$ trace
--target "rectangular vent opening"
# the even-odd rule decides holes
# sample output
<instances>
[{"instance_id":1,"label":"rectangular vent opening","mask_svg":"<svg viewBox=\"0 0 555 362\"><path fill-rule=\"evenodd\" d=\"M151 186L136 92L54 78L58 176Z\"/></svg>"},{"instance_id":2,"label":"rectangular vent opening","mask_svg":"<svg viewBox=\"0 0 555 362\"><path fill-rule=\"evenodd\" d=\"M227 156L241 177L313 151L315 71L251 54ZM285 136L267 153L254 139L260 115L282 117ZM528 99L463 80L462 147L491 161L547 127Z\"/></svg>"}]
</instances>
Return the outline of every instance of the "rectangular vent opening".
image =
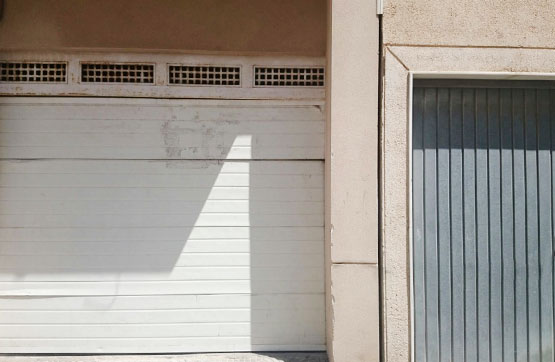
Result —
<instances>
[{"instance_id":1,"label":"rectangular vent opening","mask_svg":"<svg viewBox=\"0 0 555 362\"><path fill-rule=\"evenodd\" d=\"M154 84L154 64L116 63L81 63L81 82L90 83L126 83L149 84Z\"/></svg>"},{"instance_id":2,"label":"rectangular vent opening","mask_svg":"<svg viewBox=\"0 0 555 362\"><path fill-rule=\"evenodd\" d=\"M254 85L256 87L323 87L325 83L325 68L323 67L306 66L300 67L263 67L255 66Z\"/></svg>"},{"instance_id":3,"label":"rectangular vent opening","mask_svg":"<svg viewBox=\"0 0 555 362\"><path fill-rule=\"evenodd\" d=\"M223 86L240 86L240 77L241 79L240 67L236 66L196 65L169 65L169 84L188 85Z\"/></svg>"},{"instance_id":4,"label":"rectangular vent opening","mask_svg":"<svg viewBox=\"0 0 555 362\"><path fill-rule=\"evenodd\" d=\"M0 82L37 83L66 83L67 64L64 62L14 62L0 61Z\"/></svg>"}]
</instances>

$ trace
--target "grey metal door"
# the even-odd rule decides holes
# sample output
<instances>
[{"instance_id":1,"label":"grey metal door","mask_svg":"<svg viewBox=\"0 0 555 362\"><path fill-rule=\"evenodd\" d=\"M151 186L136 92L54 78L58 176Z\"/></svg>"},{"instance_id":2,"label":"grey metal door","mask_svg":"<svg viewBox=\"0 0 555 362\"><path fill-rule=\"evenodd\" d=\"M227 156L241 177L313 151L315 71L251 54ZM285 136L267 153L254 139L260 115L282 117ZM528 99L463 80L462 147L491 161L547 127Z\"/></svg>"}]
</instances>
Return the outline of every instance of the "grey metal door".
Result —
<instances>
[{"instance_id":1,"label":"grey metal door","mask_svg":"<svg viewBox=\"0 0 555 362\"><path fill-rule=\"evenodd\" d=\"M548 82L495 82L415 81L413 105L412 193L414 332L415 361L554 361L554 258L555 202L555 91Z\"/></svg>"}]
</instances>

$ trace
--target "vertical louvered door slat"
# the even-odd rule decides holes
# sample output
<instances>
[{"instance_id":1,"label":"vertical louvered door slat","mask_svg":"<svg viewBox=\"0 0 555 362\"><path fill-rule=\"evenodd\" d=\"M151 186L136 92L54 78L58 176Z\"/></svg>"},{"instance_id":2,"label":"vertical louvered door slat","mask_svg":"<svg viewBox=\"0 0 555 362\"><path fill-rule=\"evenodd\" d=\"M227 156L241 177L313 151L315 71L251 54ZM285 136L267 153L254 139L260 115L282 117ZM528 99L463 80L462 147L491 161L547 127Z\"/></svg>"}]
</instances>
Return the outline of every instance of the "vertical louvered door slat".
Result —
<instances>
[{"instance_id":1,"label":"vertical louvered door slat","mask_svg":"<svg viewBox=\"0 0 555 362\"><path fill-rule=\"evenodd\" d=\"M503 360L506 361L515 361L516 336L515 323L515 270L514 257L515 253L514 244L514 220L513 215L514 211L513 162L513 143L512 106L512 93L510 89L500 89L500 96L501 159L501 211L502 239L503 257L502 261L503 283Z\"/></svg>"},{"instance_id":2,"label":"vertical louvered door slat","mask_svg":"<svg viewBox=\"0 0 555 362\"><path fill-rule=\"evenodd\" d=\"M551 194L551 190L550 137L550 112L549 90L538 90L537 97L538 141L538 210L539 240L539 289L540 293L539 297L540 335L539 341L540 345L541 361L553 361L553 349L543 347L552 345L553 339L553 295L552 264L553 254L551 239L551 198L542 196Z\"/></svg>"},{"instance_id":3,"label":"vertical louvered door slat","mask_svg":"<svg viewBox=\"0 0 555 362\"><path fill-rule=\"evenodd\" d=\"M534 360L538 360L540 350L539 341L539 287L538 258L539 247L538 232L538 200L537 155L538 151L537 147L536 112L536 89L527 89L524 96L525 106L525 122L526 186L526 244L527 285L528 307L527 315L529 324L528 329L528 358Z\"/></svg>"},{"instance_id":4,"label":"vertical louvered door slat","mask_svg":"<svg viewBox=\"0 0 555 362\"><path fill-rule=\"evenodd\" d=\"M464 275L462 271L464 270L463 223L463 195L462 170L463 161L462 148L462 89L450 89L451 97L450 126L450 140L451 166L450 173L451 199L450 222L448 226L451 232L452 260L452 286L451 295L453 303L453 320L452 324L453 328L452 334L453 348L453 362L460 362L465 360L464 315Z\"/></svg>"},{"instance_id":5,"label":"vertical louvered door slat","mask_svg":"<svg viewBox=\"0 0 555 362\"><path fill-rule=\"evenodd\" d=\"M464 323L465 337L465 354L466 360L477 361L477 315L476 304L477 300L476 251L476 224L477 220L476 211L476 168L475 163L476 159L475 146L476 137L475 130L476 125L475 114L475 90L471 89L463 89L463 107L462 111L463 125L463 168L462 172L463 184L463 228L464 268L463 273L464 277L465 313Z\"/></svg>"},{"instance_id":6,"label":"vertical louvered door slat","mask_svg":"<svg viewBox=\"0 0 555 362\"><path fill-rule=\"evenodd\" d=\"M486 89L477 89L475 94L476 132L476 215L477 241L476 245L477 261L477 336L477 346L478 360L485 361L489 360L490 338L490 330L489 326L490 316L489 302L490 294L490 260L489 215L488 211L490 207L489 199L488 180L489 176L488 171L488 140L487 97L487 93Z\"/></svg>"},{"instance_id":7,"label":"vertical louvered door slat","mask_svg":"<svg viewBox=\"0 0 555 362\"><path fill-rule=\"evenodd\" d=\"M499 112L500 103L500 94L498 89L487 89L487 103L488 163L488 188L489 206L488 210L489 226L489 248L490 262L489 266L490 276L489 284L490 290L490 306L491 320L489 321L491 326L490 337L491 345L489 349L492 362L503 362L503 329L498 326L503 326L503 311L501 307L503 304L503 245L501 215L502 211L501 200L501 153L500 149L501 139Z\"/></svg>"},{"instance_id":8,"label":"vertical louvered door slat","mask_svg":"<svg viewBox=\"0 0 555 362\"><path fill-rule=\"evenodd\" d=\"M423 125L424 93L424 89L416 89L414 93L414 112L413 143L414 148L413 159L414 170L413 177L413 195L414 251L415 259L424 260L424 209L423 195L424 191L423 180L424 161L423 150ZM424 263L419 263L414 265L415 313L415 353L417 360L425 360L426 346L426 315L425 280Z\"/></svg>"},{"instance_id":9,"label":"vertical louvered door slat","mask_svg":"<svg viewBox=\"0 0 555 362\"><path fill-rule=\"evenodd\" d=\"M438 127L437 132L437 165L438 189L437 205L438 225L440 226L438 230L438 240L446 240L442 243L438 243L438 277L439 281L438 288L441 298L439 305L439 336L440 340L439 349L439 358L443 359L452 355L451 346L452 314L451 293L440 294L442 290L451 290L451 244L450 229L440 225L448 225L450 217L450 199L449 195L450 191L450 176L449 172L450 168L450 157L449 153L450 137L450 128L448 123L445 127ZM449 119L449 107L450 95L448 89L440 88L437 94L437 119Z\"/></svg>"},{"instance_id":10,"label":"vertical louvered door slat","mask_svg":"<svg viewBox=\"0 0 555 362\"><path fill-rule=\"evenodd\" d=\"M526 259L526 200L525 195L526 191L525 176L524 111L524 91L521 89L514 89L512 93L513 137L513 152L514 212L513 216L514 222L515 268L515 300L516 356L517 361L525 361L528 353L528 342L527 329L528 325L527 316L527 301L526 284L527 280Z\"/></svg>"}]
</instances>

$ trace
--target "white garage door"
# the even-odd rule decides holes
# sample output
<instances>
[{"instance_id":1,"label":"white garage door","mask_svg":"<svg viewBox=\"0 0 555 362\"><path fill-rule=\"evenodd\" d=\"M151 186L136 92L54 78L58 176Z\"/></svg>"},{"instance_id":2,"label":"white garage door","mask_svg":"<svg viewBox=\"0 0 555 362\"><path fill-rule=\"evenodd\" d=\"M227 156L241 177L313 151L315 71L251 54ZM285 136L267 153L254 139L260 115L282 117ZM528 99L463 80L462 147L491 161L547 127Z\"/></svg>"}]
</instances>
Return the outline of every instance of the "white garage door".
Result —
<instances>
[{"instance_id":1,"label":"white garage door","mask_svg":"<svg viewBox=\"0 0 555 362\"><path fill-rule=\"evenodd\" d=\"M0 353L147 353L255 350L324 350L323 173L324 117L321 104L272 101L242 101L0 97L0 319Z\"/></svg>"}]
</instances>

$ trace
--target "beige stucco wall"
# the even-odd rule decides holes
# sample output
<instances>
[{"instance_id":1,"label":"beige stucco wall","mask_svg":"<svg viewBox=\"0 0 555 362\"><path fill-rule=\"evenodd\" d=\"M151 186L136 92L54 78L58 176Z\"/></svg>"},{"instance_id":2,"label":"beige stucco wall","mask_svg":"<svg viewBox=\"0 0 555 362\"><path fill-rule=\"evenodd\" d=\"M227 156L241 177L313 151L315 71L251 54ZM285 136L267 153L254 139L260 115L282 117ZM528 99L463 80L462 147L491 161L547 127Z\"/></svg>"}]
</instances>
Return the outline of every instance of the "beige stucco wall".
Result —
<instances>
[{"instance_id":1,"label":"beige stucco wall","mask_svg":"<svg viewBox=\"0 0 555 362\"><path fill-rule=\"evenodd\" d=\"M318 0L132 0L4 0L3 16L0 22L0 49L57 49L76 48L99 49L151 49L206 52L251 53L275 53L325 56L326 38L326 0Z\"/></svg>"},{"instance_id":2,"label":"beige stucco wall","mask_svg":"<svg viewBox=\"0 0 555 362\"><path fill-rule=\"evenodd\" d=\"M518 79L555 79L555 2L542 0L441 0L386 0L383 18L384 58L384 74L383 115L381 121L382 137L381 144L383 155L381 188L382 236L383 300L382 316L383 320L384 356L387 362L409 362L411 357L410 224L409 200L410 196L410 89L412 77L510 78L518 75Z\"/></svg>"},{"instance_id":3,"label":"beige stucco wall","mask_svg":"<svg viewBox=\"0 0 555 362\"><path fill-rule=\"evenodd\" d=\"M555 23L552 18L555 13L555 2L551 0L385 0L383 36L384 44L443 46L527 47L548 48L555 47Z\"/></svg>"}]
</instances>

